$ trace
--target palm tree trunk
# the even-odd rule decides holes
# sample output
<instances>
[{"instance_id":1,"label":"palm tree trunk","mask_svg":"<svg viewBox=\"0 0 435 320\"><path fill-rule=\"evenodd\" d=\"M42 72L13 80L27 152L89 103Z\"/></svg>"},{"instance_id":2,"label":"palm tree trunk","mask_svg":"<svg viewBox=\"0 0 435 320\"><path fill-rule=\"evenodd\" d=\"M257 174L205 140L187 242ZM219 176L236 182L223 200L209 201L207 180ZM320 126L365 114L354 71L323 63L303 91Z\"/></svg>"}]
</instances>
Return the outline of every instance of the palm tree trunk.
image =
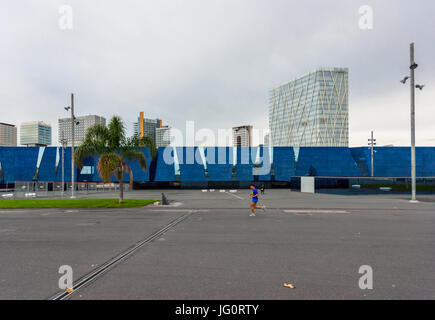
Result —
<instances>
[{"instance_id":1,"label":"palm tree trunk","mask_svg":"<svg viewBox=\"0 0 435 320\"><path fill-rule=\"evenodd\" d=\"M124 176L123 168L122 165L120 171L121 169L120 175L121 179L119 181L119 186L120 194L119 203L122 204L124 199L124 189L123 191L124 182L123 184Z\"/></svg>"}]
</instances>

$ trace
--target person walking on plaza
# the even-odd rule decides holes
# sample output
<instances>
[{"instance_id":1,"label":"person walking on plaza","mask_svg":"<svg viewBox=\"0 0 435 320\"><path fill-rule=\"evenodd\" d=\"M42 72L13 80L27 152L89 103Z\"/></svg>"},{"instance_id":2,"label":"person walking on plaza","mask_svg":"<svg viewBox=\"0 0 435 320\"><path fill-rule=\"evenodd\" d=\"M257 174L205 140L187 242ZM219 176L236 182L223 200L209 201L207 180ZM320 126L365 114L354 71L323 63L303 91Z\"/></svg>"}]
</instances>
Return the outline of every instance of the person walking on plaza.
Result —
<instances>
[{"instance_id":1,"label":"person walking on plaza","mask_svg":"<svg viewBox=\"0 0 435 320\"><path fill-rule=\"evenodd\" d=\"M263 195L265 191L265 187L264 182L261 186L260 190L262 195Z\"/></svg>"},{"instance_id":2,"label":"person walking on plaza","mask_svg":"<svg viewBox=\"0 0 435 320\"><path fill-rule=\"evenodd\" d=\"M255 186L256 185L251 184L250 187L251 191L252 189L252 194L250 194L251 200L252 200L250 206L251 212L250 216L255 216L255 209L261 209L265 210L265 206L258 206L258 195L259 195L258 191Z\"/></svg>"}]
</instances>

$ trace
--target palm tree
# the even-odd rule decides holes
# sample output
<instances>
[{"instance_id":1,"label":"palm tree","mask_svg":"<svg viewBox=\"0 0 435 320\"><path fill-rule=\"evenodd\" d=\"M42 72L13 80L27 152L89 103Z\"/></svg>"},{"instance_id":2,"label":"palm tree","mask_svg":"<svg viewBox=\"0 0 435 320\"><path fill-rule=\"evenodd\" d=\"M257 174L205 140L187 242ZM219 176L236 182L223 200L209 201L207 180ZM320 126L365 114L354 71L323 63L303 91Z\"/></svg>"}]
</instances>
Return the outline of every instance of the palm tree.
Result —
<instances>
[{"instance_id":1,"label":"palm tree","mask_svg":"<svg viewBox=\"0 0 435 320\"><path fill-rule=\"evenodd\" d=\"M120 184L120 189L119 203L123 203L123 189L124 173L130 175L130 185L132 188L133 178L133 173L131 168L125 161L137 162L144 171L147 169L147 161L145 156L141 150L141 146L148 149L152 158L156 156L156 150L155 143L152 138L148 137L139 138L137 135L130 137L126 137L125 128L124 124L120 117L114 115L107 126L99 124L93 126L88 129L83 143L75 150L74 154L76 165L80 170L83 166L83 161L86 157L93 156L100 156L97 166L97 170L105 183L111 182L111 178L115 175Z\"/></svg>"}]
</instances>

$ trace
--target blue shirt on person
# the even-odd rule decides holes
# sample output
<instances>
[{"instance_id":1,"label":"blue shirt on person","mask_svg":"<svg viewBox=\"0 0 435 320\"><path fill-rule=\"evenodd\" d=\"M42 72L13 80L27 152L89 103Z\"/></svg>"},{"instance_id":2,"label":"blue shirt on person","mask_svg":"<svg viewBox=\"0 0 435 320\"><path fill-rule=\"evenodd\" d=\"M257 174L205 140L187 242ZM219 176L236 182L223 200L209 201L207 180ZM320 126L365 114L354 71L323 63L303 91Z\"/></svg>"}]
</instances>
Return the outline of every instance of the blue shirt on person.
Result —
<instances>
[{"instance_id":1,"label":"blue shirt on person","mask_svg":"<svg viewBox=\"0 0 435 320\"><path fill-rule=\"evenodd\" d=\"M258 196L255 195L258 195L258 191L255 187L253 190L252 202L258 202Z\"/></svg>"}]
</instances>

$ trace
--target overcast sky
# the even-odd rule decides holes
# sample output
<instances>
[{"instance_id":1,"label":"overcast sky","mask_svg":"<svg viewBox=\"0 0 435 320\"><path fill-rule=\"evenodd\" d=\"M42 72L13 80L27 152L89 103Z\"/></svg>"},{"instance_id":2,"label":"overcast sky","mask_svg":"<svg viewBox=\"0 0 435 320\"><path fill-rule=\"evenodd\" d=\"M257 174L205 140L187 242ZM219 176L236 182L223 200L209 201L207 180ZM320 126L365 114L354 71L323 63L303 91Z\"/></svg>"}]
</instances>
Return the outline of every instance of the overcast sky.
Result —
<instances>
[{"instance_id":1,"label":"overcast sky","mask_svg":"<svg viewBox=\"0 0 435 320\"><path fill-rule=\"evenodd\" d=\"M97 114L109 118L115 114L122 116L130 132L139 112L144 111L146 117L163 119L164 124L183 129L186 120L195 120L195 129L208 128L215 130L249 123L260 129L268 127L268 91L279 84L322 66L349 67L350 145L365 146L371 130L375 131L378 144L410 145L409 86L402 86L399 81L409 72L409 42L415 41L417 62L416 81L428 86L416 96L417 145L435 145L435 0L408 1L400 0L361 1L357 0L139 0L135 1L81 0L21 1L3 0L0 4L0 121L18 125L22 122L40 120L53 125L53 141L57 143L57 118L69 116L62 107L69 105L70 93L76 94L76 115ZM358 10L361 5L371 5L374 13L373 30L360 30L358 23L360 16ZM64 16L58 12L61 5L70 5L73 10L73 30L59 28L59 20Z\"/></svg>"}]
</instances>

